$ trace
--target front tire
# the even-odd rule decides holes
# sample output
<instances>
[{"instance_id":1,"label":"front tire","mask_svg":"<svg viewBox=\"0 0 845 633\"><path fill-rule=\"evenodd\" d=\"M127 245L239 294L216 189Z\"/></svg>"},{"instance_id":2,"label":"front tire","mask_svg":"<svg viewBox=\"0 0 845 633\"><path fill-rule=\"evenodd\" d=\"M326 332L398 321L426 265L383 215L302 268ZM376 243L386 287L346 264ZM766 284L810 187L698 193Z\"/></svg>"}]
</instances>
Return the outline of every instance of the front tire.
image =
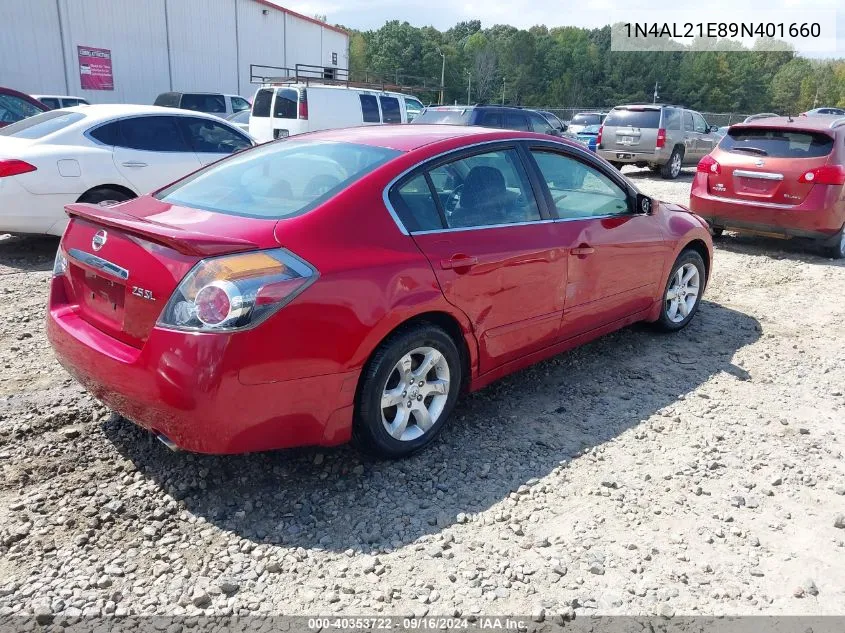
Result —
<instances>
[{"instance_id":1,"label":"front tire","mask_svg":"<svg viewBox=\"0 0 845 633\"><path fill-rule=\"evenodd\" d=\"M682 166L684 151L679 147L675 147L673 150L667 163L662 166L660 172L662 178L667 179L675 179L680 175Z\"/></svg>"},{"instance_id":2,"label":"front tire","mask_svg":"<svg viewBox=\"0 0 845 633\"><path fill-rule=\"evenodd\" d=\"M692 250L685 250L679 256L674 265L664 288L660 317L656 323L657 328L667 332L677 331L687 326L697 311L705 287L706 277L706 270L704 262L700 254Z\"/></svg>"},{"instance_id":3,"label":"front tire","mask_svg":"<svg viewBox=\"0 0 845 633\"><path fill-rule=\"evenodd\" d=\"M353 440L359 448L378 457L389 458L405 457L425 447L433 441L445 425L457 400L463 378L461 356L452 338L440 328L431 324L417 324L398 330L381 344L366 367L362 376L356 403L353 425Z\"/></svg>"}]
</instances>

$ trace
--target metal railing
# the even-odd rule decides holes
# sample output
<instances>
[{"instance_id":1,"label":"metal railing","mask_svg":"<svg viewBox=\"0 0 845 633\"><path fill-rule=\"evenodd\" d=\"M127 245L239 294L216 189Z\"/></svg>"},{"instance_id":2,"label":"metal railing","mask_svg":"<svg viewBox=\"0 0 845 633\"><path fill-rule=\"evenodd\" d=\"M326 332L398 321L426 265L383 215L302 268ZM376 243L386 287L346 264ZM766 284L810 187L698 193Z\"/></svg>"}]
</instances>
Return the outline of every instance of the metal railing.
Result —
<instances>
[{"instance_id":1,"label":"metal railing","mask_svg":"<svg viewBox=\"0 0 845 633\"><path fill-rule=\"evenodd\" d=\"M309 85L330 85L351 88L360 88L381 91L412 92L416 93L438 91L441 87L431 79L394 73L392 77L384 77L371 71L351 71L345 68L327 67L305 64L297 64L294 68L255 64L250 64L250 83L264 85L304 84Z\"/></svg>"}]
</instances>

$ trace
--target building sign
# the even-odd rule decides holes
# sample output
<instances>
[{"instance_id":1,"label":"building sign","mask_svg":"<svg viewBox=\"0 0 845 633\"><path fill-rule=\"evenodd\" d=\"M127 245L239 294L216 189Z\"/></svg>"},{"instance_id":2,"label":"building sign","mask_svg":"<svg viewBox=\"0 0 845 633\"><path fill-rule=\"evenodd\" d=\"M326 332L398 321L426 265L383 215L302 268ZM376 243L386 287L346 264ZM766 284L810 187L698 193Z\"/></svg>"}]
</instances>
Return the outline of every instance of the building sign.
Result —
<instances>
[{"instance_id":1,"label":"building sign","mask_svg":"<svg viewBox=\"0 0 845 633\"><path fill-rule=\"evenodd\" d=\"M77 46L81 87L84 90L114 90L114 86L111 55L111 50L105 49Z\"/></svg>"}]
</instances>

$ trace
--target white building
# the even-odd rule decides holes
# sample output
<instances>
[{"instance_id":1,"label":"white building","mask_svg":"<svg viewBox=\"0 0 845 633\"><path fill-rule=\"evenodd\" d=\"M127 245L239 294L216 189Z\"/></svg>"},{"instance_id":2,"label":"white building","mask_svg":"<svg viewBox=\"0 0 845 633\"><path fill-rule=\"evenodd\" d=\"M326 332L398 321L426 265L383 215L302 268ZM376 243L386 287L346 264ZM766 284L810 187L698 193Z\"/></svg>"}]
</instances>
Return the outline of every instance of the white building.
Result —
<instances>
[{"instance_id":1,"label":"white building","mask_svg":"<svg viewBox=\"0 0 845 633\"><path fill-rule=\"evenodd\" d=\"M292 68L301 63L327 68L348 68L348 34L340 29L283 8L267 0L0 0L0 85L31 94L68 94L84 97L92 103L127 103L152 104L158 94L169 91L197 91L239 94L251 99L256 87L250 84L250 64Z\"/></svg>"}]
</instances>

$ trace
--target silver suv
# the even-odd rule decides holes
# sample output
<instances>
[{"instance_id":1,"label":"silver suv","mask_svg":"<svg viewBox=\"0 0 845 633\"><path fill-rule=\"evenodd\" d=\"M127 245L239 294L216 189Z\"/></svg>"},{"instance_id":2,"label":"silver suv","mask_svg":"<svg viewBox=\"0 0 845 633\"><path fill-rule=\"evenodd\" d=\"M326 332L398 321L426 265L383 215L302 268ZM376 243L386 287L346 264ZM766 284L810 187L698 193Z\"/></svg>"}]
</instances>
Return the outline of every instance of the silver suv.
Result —
<instances>
[{"instance_id":1,"label":"silver suv","mask_svg":"<svg viewBox=\"0 0 845 633\"><path fill-rule=\"evenodd\" d=\"M648 167L668 179L677 178L683 165L695 165L704 156L710 153L720 140L717 133L718 127L708 125L701 113L678 106L646 104L617 106L611 110L604 121L597 147L597 153L618 168L625 164L633 164L639 167Z\"/></svg>"}]
</instances>

